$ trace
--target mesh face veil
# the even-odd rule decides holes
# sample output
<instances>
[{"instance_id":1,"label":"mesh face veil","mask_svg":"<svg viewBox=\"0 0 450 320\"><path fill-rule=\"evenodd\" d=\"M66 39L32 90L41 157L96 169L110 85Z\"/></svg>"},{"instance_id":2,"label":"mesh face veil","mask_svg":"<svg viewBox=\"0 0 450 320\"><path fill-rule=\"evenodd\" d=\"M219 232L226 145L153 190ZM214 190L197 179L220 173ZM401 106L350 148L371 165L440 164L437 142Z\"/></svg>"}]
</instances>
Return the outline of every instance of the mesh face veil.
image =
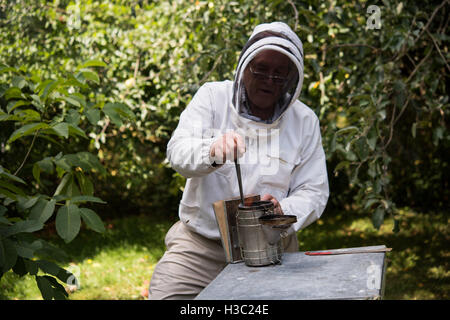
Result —
<instances>
[{"instance_id":1,"label":"mesh face veil","mask_svg":"<svg viewBox=\"0 0 450 320\"><path fill-rule=\"evenodd\" d=\"M281 22L272 22L274 23L258 25L255 29L249 40L244 47L239 58L233 86L233 104L240 115L247 117L243 110L245 109L243 105L247 100L245 88L243 82L243 76L244 72L254 58L260 53L265 50L275 50L287 56L290 60L289 71L286 81L284 83L280 97L277 103L278 107L278 113L276 118L279 118L286 110L298 97L300 93L303 80L303 49L301 41L295 33L285 24ZM270 119L269 124L277 119Z\"/></svg>"}]
</instances>

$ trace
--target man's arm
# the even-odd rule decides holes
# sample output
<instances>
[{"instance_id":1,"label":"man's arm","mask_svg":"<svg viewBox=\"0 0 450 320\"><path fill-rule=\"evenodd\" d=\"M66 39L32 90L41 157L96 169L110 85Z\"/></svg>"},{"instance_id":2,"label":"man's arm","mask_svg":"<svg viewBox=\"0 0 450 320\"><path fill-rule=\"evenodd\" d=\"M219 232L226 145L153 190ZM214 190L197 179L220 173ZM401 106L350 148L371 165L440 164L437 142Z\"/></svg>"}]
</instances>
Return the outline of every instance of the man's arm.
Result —
<instances>
[{"instance_id":1,"label":"man's arm","mask_svg":"<svg viewBox=\"0 0 450 320\"><path fill-rule=\"evenodd\" d=\"M214 115L212 102L208 86L203 84L194 96L184 111L181 113L179 123L170 140L167 147L167 157L173 169L187 178L206 175L216 169L212 166L213 160L210 156L210 149L212 144L216 139L213 127L213 119Z\"/></svg>"}]
</instances>

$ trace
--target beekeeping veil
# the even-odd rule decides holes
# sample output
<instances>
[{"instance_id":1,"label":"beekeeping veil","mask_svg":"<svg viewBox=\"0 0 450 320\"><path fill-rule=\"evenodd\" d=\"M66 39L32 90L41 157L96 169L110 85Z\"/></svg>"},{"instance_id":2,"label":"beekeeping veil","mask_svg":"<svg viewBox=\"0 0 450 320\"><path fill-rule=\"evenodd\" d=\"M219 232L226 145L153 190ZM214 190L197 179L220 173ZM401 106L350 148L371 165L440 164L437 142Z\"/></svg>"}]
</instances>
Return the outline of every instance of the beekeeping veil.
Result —
<instances>
[{"instance_id":1,"label":"beekeeping veil","mask_svg":"<svg viewBox=\"0 0 450 320\"><path fill-rule=\"evenodd\" d=\"M280 118L293 102L299 97L304 77L303 69L304 65L303 60L303 47L301 41L288 25L282 22L275 22L271 23L267 23L256 26L248 41L244 47L240 55L233 85L233 105L237 112L242 116L253 120L258 119L249 114L245 89L243 82L244 71L252 60L255 57L261 52L265 50L275 50L290 58L291 66L287 81L284 85L282 94L276 106L274 116L270 119L262 122L271 123Z\"/></svg>"}]
</instances>

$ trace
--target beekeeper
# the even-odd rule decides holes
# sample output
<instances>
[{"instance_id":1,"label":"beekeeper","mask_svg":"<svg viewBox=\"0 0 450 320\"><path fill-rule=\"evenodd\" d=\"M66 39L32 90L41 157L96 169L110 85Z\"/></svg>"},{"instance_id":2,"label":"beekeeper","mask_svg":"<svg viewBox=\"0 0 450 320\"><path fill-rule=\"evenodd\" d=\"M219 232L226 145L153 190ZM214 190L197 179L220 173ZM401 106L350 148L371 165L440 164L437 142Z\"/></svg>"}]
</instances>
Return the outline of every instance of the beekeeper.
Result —
<instances>
[{"instance_id":1,"label":"beekeeper","mask_svg":"<svg viewBox=\"0 0 450 320\"><path fill-rule=\"evenodd\" d=\"M237 157L240 164L244 194L260 194L262 199L274 202L276 213L294 215L298 220L293 226L296 231L306 227L320 217L327 203L329 191L325 157L318 118L310 108L298 100L304 76L303 72L304 60L302 42L286 23L279 22L257 25L240 55L234 81L209 82L202 85L181 115L179 123L167 146L167 157L173 168L187 179L179 209L179 221L172 226L165 238L167 250L154 269L149 290L149 299L192 299L217 276L226 265L225 256L212 204L217 201L239 196L239 187L233 160ZM295 233L285 243L285 251L299 251Z\"/></svg>"}]
</instances>

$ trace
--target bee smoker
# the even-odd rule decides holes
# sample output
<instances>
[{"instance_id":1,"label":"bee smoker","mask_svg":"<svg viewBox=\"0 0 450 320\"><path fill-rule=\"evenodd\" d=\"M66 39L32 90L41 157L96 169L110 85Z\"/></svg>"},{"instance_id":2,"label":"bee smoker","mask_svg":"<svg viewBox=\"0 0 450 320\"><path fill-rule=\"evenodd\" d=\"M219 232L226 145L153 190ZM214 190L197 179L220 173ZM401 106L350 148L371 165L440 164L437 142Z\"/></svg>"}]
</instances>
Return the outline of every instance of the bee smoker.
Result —
<instances>
[{"instance_id":1,"label":"bee smoker","mask_svg":"<svg viewBox=\"0 0 450 320\"><path fill-rule=\"evenodd\" d=\"M274 204L270 201L257 201L248 206L241 204L238 207L238 212L236 216L239 242L242 258L247 266L262 266L281 263L283 249L282 238L287 236L287 230L291 225L297 221L296 216L290 215L280 215L274 214Z\"/></svg>"},{"instance_id":2,"label":"bee smoker","mask_svg":"<svg viewBox=\"0 0 450 320\"><path fill-rule=\"evenodd\" d=\"M287 236L287 230L291 225L297 221L296 216L290 215L278 215L274 214L274 204L270 201L256 201L246 206L244 199L240 166L236 157L235 164L239 188L241 202L237 208L236 222L241 256L247 266L262 266L280 263L282 258L283 249L282 238Z\"/></svg>"}]
</instances>

